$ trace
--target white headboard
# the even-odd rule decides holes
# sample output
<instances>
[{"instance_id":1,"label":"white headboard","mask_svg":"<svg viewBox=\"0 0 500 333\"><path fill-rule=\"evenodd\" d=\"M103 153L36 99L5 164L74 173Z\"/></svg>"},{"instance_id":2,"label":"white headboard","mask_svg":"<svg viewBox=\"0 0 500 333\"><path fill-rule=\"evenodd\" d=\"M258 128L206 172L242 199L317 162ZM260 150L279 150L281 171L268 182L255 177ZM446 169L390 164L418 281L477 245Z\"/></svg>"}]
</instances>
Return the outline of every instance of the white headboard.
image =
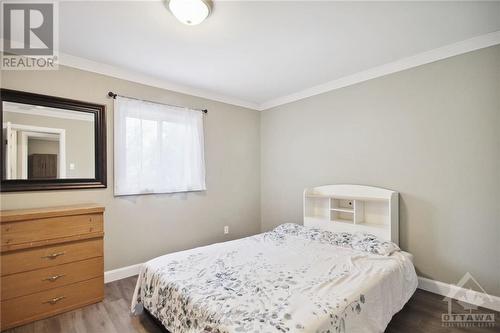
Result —
<instances>
[{"instance_id":1,"label":"white headboard","mask_svg":"<svg viewBox=\"0 0 500 333\"><path fill-rule=\"evenodd\" d=\"M376 187L344 184L345 185L327 185L305 189L303 201L304 205L304 225L322 228L327 230L339 232L365 232L373 234L383 239L399 244L399 199L398 192Z\"/></svg>"}]
</instances>

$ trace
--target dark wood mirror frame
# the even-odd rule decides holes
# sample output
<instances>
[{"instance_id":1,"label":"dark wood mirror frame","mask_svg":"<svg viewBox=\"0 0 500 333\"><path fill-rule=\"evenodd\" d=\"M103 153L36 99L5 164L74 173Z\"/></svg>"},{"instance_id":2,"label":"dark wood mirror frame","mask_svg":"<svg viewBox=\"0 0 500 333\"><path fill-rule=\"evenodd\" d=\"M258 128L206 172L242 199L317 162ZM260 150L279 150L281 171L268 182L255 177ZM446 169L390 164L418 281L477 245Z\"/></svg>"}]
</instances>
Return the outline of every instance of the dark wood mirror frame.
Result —
<instances>
[{"instance_id":1,"label":"dark wood mirror frame","mask_svg":"<svg viewBox=\"0 0 500 333\"><path fill-rule=\"evenodd\" d=\"M2 169L2 176L0 190L2 192L74 189L107 188L106 143L106 130L105 105L96 104L74 100L13 90L5 89L0 89L0 122L3 126L3 101L58 108L70 110L90 113L94 114L95 120L94 127L95 141L95 178L86 179L84 178L73 178L38 180L16 179L8 180L2 178L5 173L5 168L4 153L5 145L0 143L0 158Z\"/></svg>"}]
</instances>

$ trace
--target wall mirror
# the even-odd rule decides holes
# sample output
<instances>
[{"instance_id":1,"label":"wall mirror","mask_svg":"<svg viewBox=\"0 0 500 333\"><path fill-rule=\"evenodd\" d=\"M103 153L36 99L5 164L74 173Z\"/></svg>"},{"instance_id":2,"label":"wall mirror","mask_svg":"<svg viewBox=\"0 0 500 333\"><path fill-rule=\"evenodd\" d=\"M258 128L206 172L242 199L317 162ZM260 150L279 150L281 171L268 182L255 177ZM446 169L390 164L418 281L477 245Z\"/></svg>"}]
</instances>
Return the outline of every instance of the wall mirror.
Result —
<instances>
[{"instance_id":1,"label":"wall mirror","mask_svg":"<svg viewBox=\"0 0 500 333\"><path fill-rule=\"evenodd\" d=\"M51 190L57 189L100 188L106 187L106 147L105 106L96 104L43 95L5 89L1 89L0 112L2 127L1 163L2 167L1 192L14 191Z\"/></svg>"}]
</instances>

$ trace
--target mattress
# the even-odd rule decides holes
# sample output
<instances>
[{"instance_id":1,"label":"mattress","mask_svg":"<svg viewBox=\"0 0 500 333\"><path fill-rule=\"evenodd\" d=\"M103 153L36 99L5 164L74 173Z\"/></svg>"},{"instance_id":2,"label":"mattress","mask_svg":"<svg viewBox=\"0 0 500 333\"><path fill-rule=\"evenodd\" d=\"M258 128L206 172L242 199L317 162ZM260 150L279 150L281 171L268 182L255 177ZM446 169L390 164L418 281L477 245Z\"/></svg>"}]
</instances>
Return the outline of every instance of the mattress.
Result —
<instances>
[{"instance_id":1,"label":"mattress","mask_svg":"<svg viewBox=\"0 0 500 333\"><path fill-rule=\"evenodd\" d=\"M368 235L360 236L347 233L335 233L286 223L271 231L254 236L165 255L146 262L141 269L132 301L132 311L138 313L143 306L172 333L217 332L221 333L246 332L260 333L273 332L383 332L393 315L399 311L409 299L417 287L417 277L411 260L393 244Z\"/></svg>"}]
</instances>

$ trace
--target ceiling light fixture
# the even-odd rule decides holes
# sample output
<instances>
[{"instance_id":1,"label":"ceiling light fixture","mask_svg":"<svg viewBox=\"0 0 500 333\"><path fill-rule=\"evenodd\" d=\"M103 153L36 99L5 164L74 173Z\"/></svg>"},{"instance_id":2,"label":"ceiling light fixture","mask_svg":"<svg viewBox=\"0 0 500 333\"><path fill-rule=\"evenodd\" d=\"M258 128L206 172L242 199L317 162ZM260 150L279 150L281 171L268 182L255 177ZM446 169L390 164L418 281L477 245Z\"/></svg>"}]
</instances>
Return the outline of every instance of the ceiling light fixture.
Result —
<instances>
[{"instance_id":1,"label":"ceiling light fixture","mask_svg":"<svg viewBox=\"0 0 500 333\"><path fill-rule=\"evenodd\" d=\"M180 21L185 24L190 25L196 25L200 23L206 19L210 15L212 7L212 0L168 0L168 7L172 14Z\"/></svg>"}]
</instances>

